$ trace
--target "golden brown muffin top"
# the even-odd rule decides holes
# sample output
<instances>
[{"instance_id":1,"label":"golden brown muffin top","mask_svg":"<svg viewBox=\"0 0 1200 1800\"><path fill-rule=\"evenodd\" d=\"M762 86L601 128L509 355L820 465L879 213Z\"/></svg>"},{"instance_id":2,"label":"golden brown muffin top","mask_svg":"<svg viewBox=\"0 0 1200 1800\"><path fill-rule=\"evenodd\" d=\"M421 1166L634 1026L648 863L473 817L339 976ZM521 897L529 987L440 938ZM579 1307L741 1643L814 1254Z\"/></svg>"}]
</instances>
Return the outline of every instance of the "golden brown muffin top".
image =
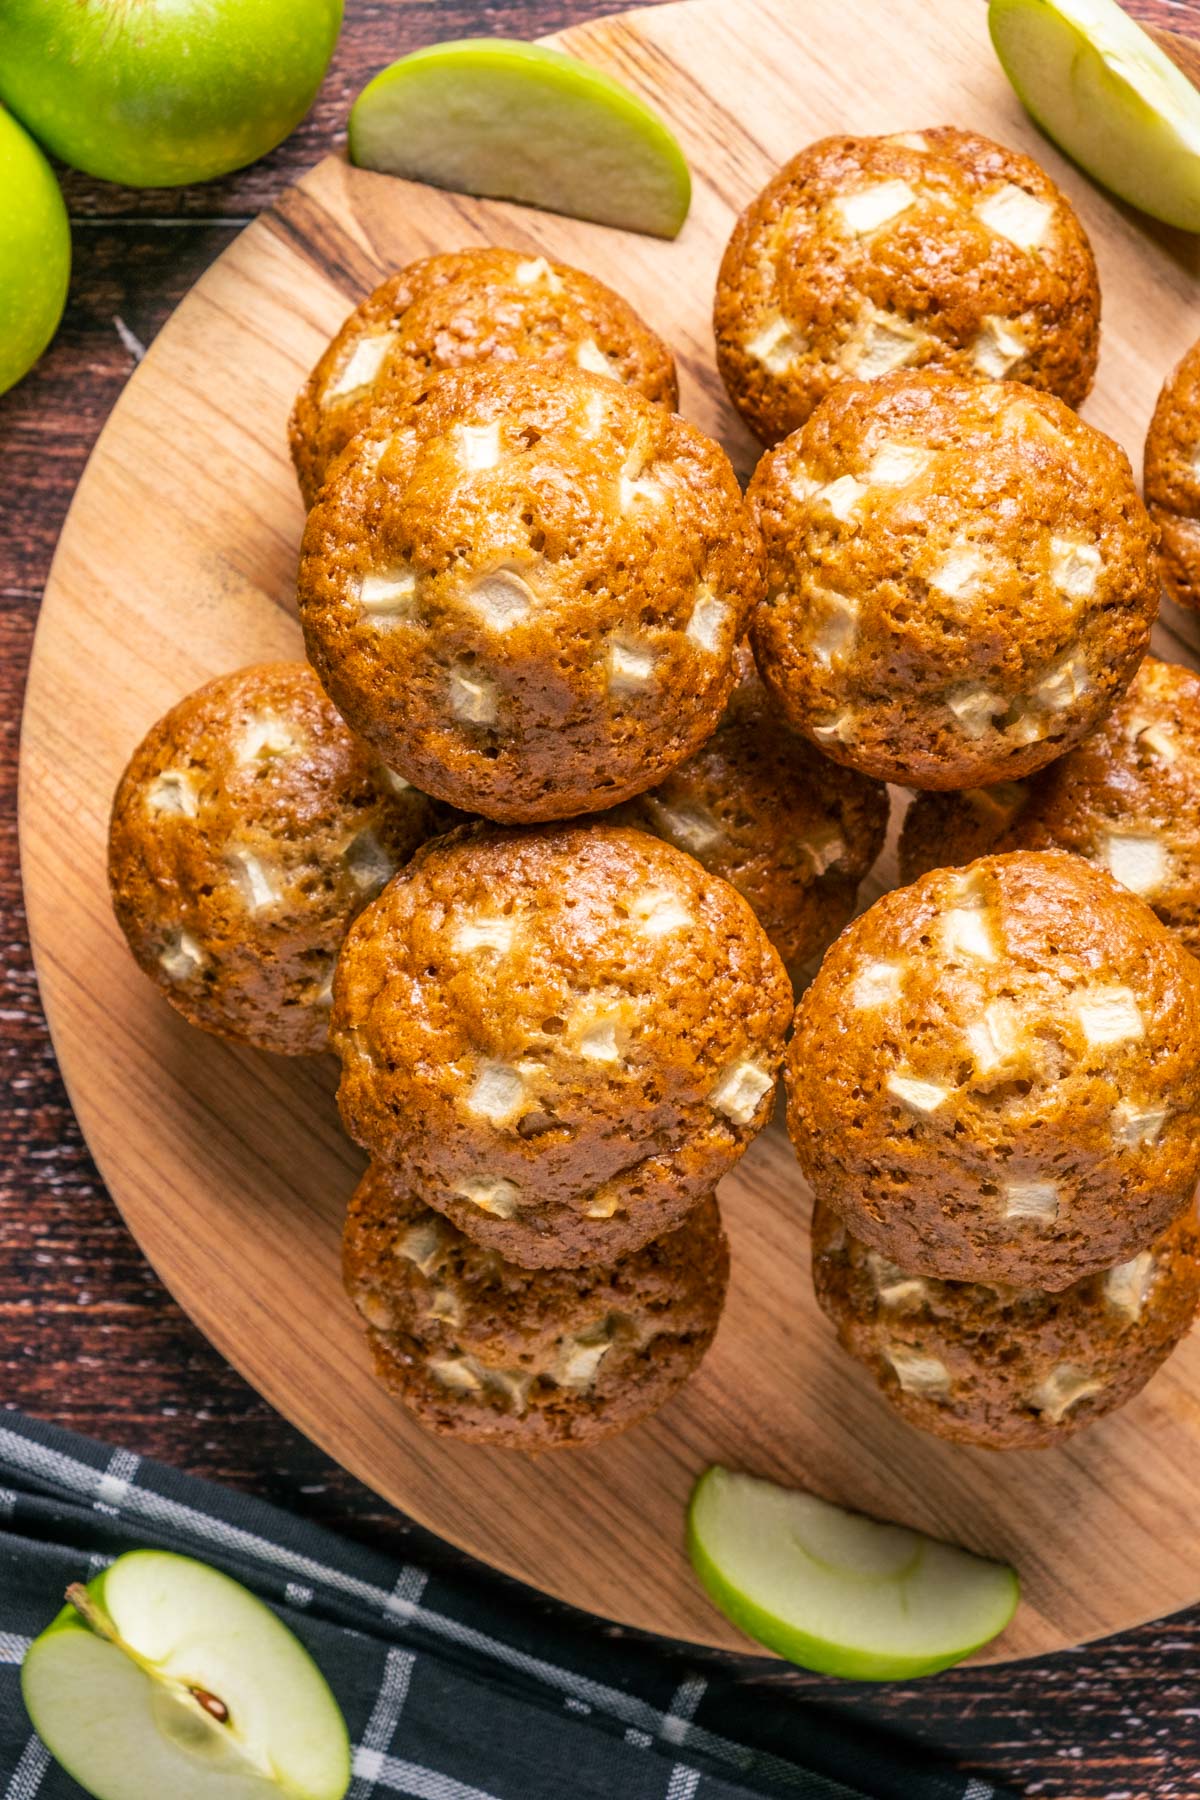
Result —
<instances>
[{"instance_id":1,"label":"golden brown muffin top","mask_svg":"<svg viewBox=\"0 0 1200 1800\"><path fill-rule=\"evenodd\" d=\"M1164 384L1154 410L1145 446L1144 491L1150 513L1161 533L1160 573L1169 594L1178 604L1191 608L1200 607L1200 341L1187 352Z\"/></svg>"},{"instance_id":2,"label":"golden brown muffin top","mask_svg":"<svg viewBox=\"0 0 1200 1800\"><path fill-rule=\"evenodd\" d=\"M1119 700L1101 727L1062 758L1013 791L988 789L975 794L921 796L910 811L901 840L901 871L911 880L921 863L928 867L969 860L983 849L1065 849L1105 868L1147 903L1193 954L1200 952L1200 676L1188 669L1147 656L1127 693Z\"/></svg>"},{"instance_id":3,"label":"golden brown muffin top","mask_svg":"<svg viewBox=\"0 0 1200 1800\"><path fill-rule=\"evenodd\" d=\"M652 1179L669 1195L707 1193L769 1117L791 1000L786 974L745 900L687 856L641 832L599 824L521 832L466 826L416 858L363 915L348 939L336 975L332 1041L343 1062L339 1099L346 1128L376 1159L394 1162L428 1202L463 1218L456 1206L521 1223L554 1205L602 1225L620 1212L627 1192Z\"/></svg>"},{"instance_id":4,"label":"golden brown muffin top","mask_svg":"<svg viewBox=\"0 0 1200 1800\"><path fill-rule=\"evenodd\" d=\"M415 398L428 375L480 361L561 361L624 382L673 411L679 399L671 351L618 294L587 273L527 252L489 246L421 259L389 277L351 313L318 362L297 399L289 426L292 452L305 501L311 506L332 460L379 408L394 416Z\"/></svg>"},{"instance_id":5,"label":"golden brown muffin top","mask_svg":"<svg viewBox=\"0 0 1200 1800\"><path fill-rule=\"evenodd\" d=\"M833 758L880 778L929 787L964 787L1019 777L1053 759L1100 719L1129 682L1145 650L1159 595L1151 557L1154 535L1122 450L1056 399L1013 383L966 383L947 375L901 372L873 383L845 382L833 391L802 430L763 456L749 489L767 550L767 596L754 615L751 639L764 678L794 725Z\"/></svg>"},{"instance_id":6,"label":"golden brown muffin top","mask_svg":"<svg viewBox=\"0 0 1200 1800\"><path fill-rule=\"evenodd\" d=\"M1095 265L1086 235L1067 199L1036 162L974 133L942 127L884 137L833 136L811 144L783 167L740 217L721 265L714 316L719 366L735 405L768 444L799 427L838 379L871 379L902 366L933 367L966 378L1011 378L1048 390L1077 406L1089 391L1097 359L1100 304Z\"/></svg>"},{"instance_id":7,"label":"golden brown muffin top","mask_svg":"<svg viewBox=\"0 0 1200 1800\"><path fill-rule=\"evenodd\" d=\"M110 826L109 877L116 916L140 965L185 1017L209 1030L286 1053L312 1052L324 1048L334 962L349 922L423 840L449 823L448 815L386 768L350 733L306 663L259 664L216 679L182 700L151 728L135 752L117 787Z\"/></svg>"},{"instance_id":8,"label":"golden brown muffin top","mask_svg":"<svg viewBox=\"0 0 1200 1800\"><path fill-rule=\"evenodd\" d=\"M817 1203L812 1228L814 1285L822 1308L838 1325L842 1345L868 1368L891 1402L913 1423L938 1435L995 1448L1033 1447L1058 1441L1127 1401L1148 1379L1191 1325L1200 1295L1200 1235L1192 1205L1149 1245L1127 1261L1054 1293L1000 1284L949 1282L909 1274L852 1236L833 1210Z\"/></svg>"},{"instance_id":9,"label":"golden brown muffin top","mask_svg":"<svg viewBox=\"0 0 1200 1800\"><path fill-rule=\"evenodd\" d=\"M914 1272L1057 1289L1139 1252L1191 1198L1200 1167L1200 968L1139 900L1104 872L1066 853L1020 853L982 858L961 871L938 870L882 898L837 939L800 1006L788 1058L789 1130L816 1194L843 1214L852 1233Z\"/></svg>"},{"instance_id":10,"label":"golden brown muffin top","mask_svg":"<svg viewBox=\"0 0 1200 1800\"><path fill-rule=\"evenodd\" d=\"M712 731L734 682L733 654L762 583L759 537L724 452L695 428L629 389L582 371L515 366L442 375L395 428L358 437L339 460L308 519L300 571L299 604L311 661L348 721L411 781L467 810L506 820L537 820L604 808L653 783Z\"/></svg>"},{"instance_id":11,"label":"golden brown muffin top","mask_svg":"<svg viewBox=\"0 0 1200 1800\"><path fill-rule=\"evenodd\" d=\"M620 816L691 854L710 871L728 881L747 899L795 981L807 962L820 955L853 913L858 887L882 850L888 817L887 788L829 760L790 729L764 690L747 647L738 653L739 683L713 736L654 789L626 804Z\"/></svg>"},{"instance_id":12,"label":"golden brown muffin top","mask_svg":"<svg viewBox=\"0 0 1200 1800\"><path fill-rule=\"evenodd\" d=\"M728 1276L728 1253L715 1200L709 1195L696 1206L686 1226L611 1264L571 1270L519 1268L473 1243L440 1214L421 1204L392 1172L373 1165L352 1197L344 1239L345 1286L369 1330L379 1375L427 1425L455 1436L531 1449L595 1440L627 1426L663 1402L697 1365L719 1322Z\"/></svg>"}]
</instances>

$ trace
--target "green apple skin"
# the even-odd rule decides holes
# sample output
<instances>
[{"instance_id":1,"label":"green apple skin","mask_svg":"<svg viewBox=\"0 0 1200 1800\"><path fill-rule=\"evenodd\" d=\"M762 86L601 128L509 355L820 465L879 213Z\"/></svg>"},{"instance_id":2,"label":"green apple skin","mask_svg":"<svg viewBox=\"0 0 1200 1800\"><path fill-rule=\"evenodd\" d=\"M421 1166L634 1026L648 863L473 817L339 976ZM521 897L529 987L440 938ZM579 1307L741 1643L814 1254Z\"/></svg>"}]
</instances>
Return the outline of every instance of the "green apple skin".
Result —
<instances>
[{"instance_id":1,"label":"green apple skin","mask_svg":"<svg viewBox=\"0 0 1200 1800\"><path fill-rule=\"evenodd\" d=\"M546 46L500 38L451 41L412 53L383 70L360 94L349 116L349 152L355 165L488 198L510 200L620 228L668 238L678 235L690 207L691 179L683 149L665 123L630 90L590 64Z\"/></svg>"},{"instance_id":2,"label":"green apple skin","mask_svg":"<svg viewBox=\"0 0 1200 1800\"><path fill-rule=\"evenodd\" d=\"M1200 232L1200 93L1133 18L1114 0L990 0L988 20L992 43L1002 67L1027 112L1047 136L1095 180L1123 200L1158 220L1190 232Z\"/></svg>"},{"instance_id":3,"label":"green apple skin","mask_svg":"<svg viewBox=\"0 0 1200 1800\"><path fill-rule=\"evenodd\" d=\"M171 1552L135 1551L126 1554L86 1585L93 1602L128 1631L118 1590L131 1577L143 1584L148 1572L159 1587L159 1601L178 1593L186 1623L180 1635L186 1645L189 1627L202 1640L206 1621L194 1630L197 1593L202 1607L216 1605L222 1616L211 1621L211 1644L219 1659L249 1623L256 1638L254 1664L261 1673L264 1662L279 1661L297 1694L294 1740L309 1739L299 1757L318 1765L313 1780L298 1778L293 1770L274 1780L246 1769L237 1755L176 1758L161 1776L137 1736L163 1710L146 1697L153 1684L120 1650L98 1638L69 1603L28 1648L21 1670L22 1697L34 1726L55 1759L96 1800L244 1800L342 1800L352 1780L351 1749L345 1722L322 1673L296 1637L249 1590L209 1566ZM49 1714L43 1700L47 1691L60 1698L65 1650L75 1661L81 1652L107 1660L98 1666L110 1676L116 1671L115 1705L128 1704L130 1716L115 1719L120 1765L112 1788L99 1788L87 1733L85 1697L68 1706L66 1729L59 1713ZM161 1635L168 1610L160 1604L157 1614L151 1608L148 1632ZM223 1684L235 1708L241 1698ZM77 1742L66 1741L77 1730Z\"/></svg>"},{"instance_id":4,"label":"green apple skin","mask_svg":"<svg viewBox=\"0 0 1200 1800\"><path fill-rule=\"evenodd\" d=\"M739 1480L719 1465L708 1469L695 1485L688 1508L686 1536L689 1557L702 1586L716 1606L745 1635L796 1665L817 1673L864 1682L907 1681L940 1672L959 1663L999 1635L1015 1612L1021 1595L1016 1571L1007 1569L1008 1597L977 1641L961 1645L941 1656L911 1656L873 1653L863 1647L837 1644L826 1638L810 1635L792 1621L780 1617L734 1586L711 1555L697 1523L709 1488L723 1480Z\"/></svg>"},{"instance_id":5,"label":"green apple skin","mask_svg":"<svg viewBox=\"0 0 1200 1800\"><path fill-rule=\"evenodd\" d=\"M173 186L212 179L256 160L284 139L308 111L331 57L341 24L341 0L15 0L0 0L0 97L43 145L66 163L99 178L136 187Z\"/></svg>"},{"instance_id":6,"label":"green apple skin","mask_svg":"<svg viewBox=\"0 0 1200 1800\"><path fill-rule=\"evenodd\" d=\"M71 242L66 208L57 180L41 151L20 124L0 107L0 244L0 394L26 375L53 337L65 306L71 263ZM0 34L4 26L0 0Z\"/></svg>"}]
</instances>

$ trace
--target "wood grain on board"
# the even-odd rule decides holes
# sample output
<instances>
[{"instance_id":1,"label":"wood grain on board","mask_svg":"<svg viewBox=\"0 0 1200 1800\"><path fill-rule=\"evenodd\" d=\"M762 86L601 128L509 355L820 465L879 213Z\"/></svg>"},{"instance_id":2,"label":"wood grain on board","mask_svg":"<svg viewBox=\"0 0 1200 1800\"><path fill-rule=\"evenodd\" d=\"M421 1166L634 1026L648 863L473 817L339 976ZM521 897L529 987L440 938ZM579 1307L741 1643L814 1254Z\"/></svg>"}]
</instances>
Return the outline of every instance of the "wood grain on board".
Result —
<instances>
[{"instance_id":1,"label":"wood grain on board","mask_svg":"<svg viewBox=\"0 0 1200 1800\"><path fill-rule=\"evenodd\" d=\"M10 1379L6 1397L222 1475L276 1485L277 1497L313 1496L298 1503L339 1520L390 1524L339 1472L329 1469L231 1377L185 1325L115 1227L62 1107L38 1025L35 994L20 970L19 906L9 865L2 890L6 939L21 985L0 1027L14 1101L5 1136L14 1175L0 1200L9 1226L0 1256L0 1344ZM56 522L102 410L129 366L132 353L112 328L115 312L134 336L151 337L171 301L236 228L223 220L255 207L287 171L301 167L321 141L309 134L253 172L184 196L128 196L71 178L72 209L97 229L77 232L77 284L63 339L43 369L0 408L9 483L0 569L4 598L3 683L11 718L34 603ZM1171 1686L1171 1666L1185 1654L1190 1623L1048 1667L1044 1674L1007 1670L1001 1690L986 1670L964 1670L916 1693L895 1689L873 1697L876 1705L953 1736L995 1746L991 1761L1037 1776L1046 1793L1151 1792L1151 1769L1170 1772L1171 1757L1155 1739L1154 1717L1172 1718L1172 1739L1182 1756L1190 1727ZM343 84L336 107L381 60L421 39L396 43L396 26L382 15L404 13L404 29L434 36L480 24L463 5L442 7L435 22L418 7L352 6L342 50ZM1069 1693L1072 1715L1094 1713L1098 1727L1080 1762L1057 1700ZM1004 95L1011 112L991 129L1038 152L1038 141ZM1121 1689L1136 1673L1139 1717L1121 1718ZM540 9L513 9L498 25L524 31ZM1089 197L1083 208L1092 231L1100 201L1076 177L1072 191ZM969 117L959 91L932 116ZM778 1679L811 1691L824 1684L780 1670ZM328 99L311 130L326 130L334 109ZM659 309L643 296L642 307L671 333ZM594 258L593 265L621 285L620 271ZM1102 389L1110 377L1111 309ZM982 1710L991 1711L994 1727L969 1720ZM197 647L194 678L210 671ZM1119 1723L1121 1747L1105 1744ZM1158 7L1175 21L1186 9ZM161 704L176 696L168 680ZM103 1026L91 1048L107 1043Z\"/></svg>"}]
</instances>

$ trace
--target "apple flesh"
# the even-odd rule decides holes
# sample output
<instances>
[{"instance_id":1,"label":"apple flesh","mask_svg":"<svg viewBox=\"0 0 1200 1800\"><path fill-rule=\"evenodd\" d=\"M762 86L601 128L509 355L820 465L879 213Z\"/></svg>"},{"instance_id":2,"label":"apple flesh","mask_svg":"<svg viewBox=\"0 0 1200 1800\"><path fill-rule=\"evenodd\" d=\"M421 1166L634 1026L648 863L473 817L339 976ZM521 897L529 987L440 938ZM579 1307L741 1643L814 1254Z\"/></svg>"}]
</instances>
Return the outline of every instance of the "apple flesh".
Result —
<instances>
[{"instance_id":1,"label":"apple flesh","mask_svg":"<svg viewBox=\"0 0 1200 1800\"><path fill-rule=\"evenodd\" d=\"M22 1693L34 1727L54 1757L95 1800L339 1800L350 1783L350 1754L345 1722L320 1671L292 1633L250 1592L214 1568L167 1552L135 1551L120 1558L85 1588L72 1589L70 1603L32 1645L22 1666Z\"/></svg>"},{"instance_id":2,"label":"apple flesh","mask_svg":"<svg viewBox=\"0 0 1200 1800\"><path fill-rule=\"evenodd\" d=\"M1200 93L1151 38L1114 0L989 0L989 29L999 60L1023 105L1043 131L1091 176L1125 201L1158 219L1192 232L1200 231Z\"/></svg>"},{"instance_id":3,"label":"apple flesh","mask_svg":"<svg viewBox=\"0 0 1200 1800\"><path fill-rule=\"evenodd\" d=\"M342 0L144 0L3 0L0 96L40 142L69 165L104 179L137 187L178 185L214 178L253 161L282 141L308 111L328 64L341 26Z\"/></svg>"},{"instance_id":4,"label":"apple flesh","mask_svg":"<svg viewBox=\"0 0 1200 1800\"><path fill-rule=\"evenodd\" d=\"M65 304L71 263L70 235L66 210L57 180L41 151L18 122L0 107L0 290L0 394L21 379L38 359L55 332Z\"/></svg>"},{"instance_id":5,"label":"apple flesh","mask_svg":"<svg viewBox=\"0 0 1200 1800\"><path fill-rule=\"evenodd\" d=\"M740 1630L785 1658L815 1672L862 1680L910 1679L950 1667L996 1636L1010 1621L1020 1594L1015 1571L916 1532L851 1513L811 1495L717 1466L706 1471L693 1492L688 1515L688 1547L695 1570L712 1600Z\"/></svg>"},{"instance_id":6,"label":"apple flesh","mask_svg":"<svg viewBox=\"0 0 1200 1800\"><path fill-rule=\"evenodd\" d=\"M457 191L518 202L622 228L673 239L682 226L690 203L690 175L681 147L661 119L631 91L587 63L550 48L514 40L485 39L444 43L400 59L367 85L352 108L349 129L350 158L360 166Z\"/></svg>"}]
</instances>

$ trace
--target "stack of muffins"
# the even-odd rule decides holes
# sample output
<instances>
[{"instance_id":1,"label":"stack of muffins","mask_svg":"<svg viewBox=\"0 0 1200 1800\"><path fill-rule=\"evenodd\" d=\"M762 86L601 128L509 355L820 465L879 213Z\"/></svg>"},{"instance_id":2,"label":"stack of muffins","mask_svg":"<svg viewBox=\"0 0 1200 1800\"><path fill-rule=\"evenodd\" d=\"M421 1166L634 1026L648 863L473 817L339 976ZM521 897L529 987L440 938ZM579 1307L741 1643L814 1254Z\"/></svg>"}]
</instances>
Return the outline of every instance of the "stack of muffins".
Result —
<instances>
[{"instance_id":1,"label":"stack of muffins","mask_svg":"<svg viewBox=\"0 0 1200 1800\"><path fill-rule=\"evenodd\" d=\"M716 312L720 365L743 417L770 443L749 490L765 539L768 590L751 628L762 679L791 725L848 768L918 790L900 837L902 889L883 898L839 937L801 1003L788 1056L789 1130L814 1194L813 1267L817 1297L847 1348L910 1422L949 1438L997 1448L1050 1444L1130 1398L1191 1326L1200 1290L1194 1190L1200 1169L1200 884L1200 681L1145 654L1160 586L1153 529L1122 451L1074 415L1095 369L1099 304L1088 244L1062 196L1028 163L964 133L942 130L884 140L827 140L794 159L742 217L722 267ZM1200 533L1200 359L1194 351L1164 391L1147 446L1147 488L1164 535L1163 573L1174 596L1189 600ZM869 362L873 382L846 380Z\"/></svg>"},{"instance_id":2,"label":"stack of muffins","mask_svg":"<svg viewBox=\"0 0 1200 1800\"><path fill-rule=\"evenodd\" d=\"M744 497L722 449L679 415L672 354L622 299L586 273L512 250L437 255L396 274L351 314L314 369L292 412L291 448L308 511L297 588L307 663L260 665L211 682L151 728L118 786L109 841L113 904L136 959L183 1015L206 1030L281 1054L337 1053L343 1123L371 1159L346 1220L344 1273L383 1381L432 1430L529 1450L588 1442L644 1418L698 1366L721 1316L729 1259L713 1189L769 1119L794 995L825 957L796 1017L788 1121L818 1200L813 1239L818 1293L847 1345L916 1424L993 1445L1047 1440L1128 1397L1188 1326L1200 1286L1189 1200L1200 1165L1200 969L1171 932L1199 931L1195 678L1143 659L1158 598L1154 533L1121 450L1075 416L1096 364L1100 302L1088 242L1064 197L1029 159L945 127L883 139L829 138L793 159L740 219L717 280L716 358L734 404L769 447ZM903 851L916 881L846 927L886 833L889 781L930 791L911 811Z\"/></svg>"}]
</instances>

